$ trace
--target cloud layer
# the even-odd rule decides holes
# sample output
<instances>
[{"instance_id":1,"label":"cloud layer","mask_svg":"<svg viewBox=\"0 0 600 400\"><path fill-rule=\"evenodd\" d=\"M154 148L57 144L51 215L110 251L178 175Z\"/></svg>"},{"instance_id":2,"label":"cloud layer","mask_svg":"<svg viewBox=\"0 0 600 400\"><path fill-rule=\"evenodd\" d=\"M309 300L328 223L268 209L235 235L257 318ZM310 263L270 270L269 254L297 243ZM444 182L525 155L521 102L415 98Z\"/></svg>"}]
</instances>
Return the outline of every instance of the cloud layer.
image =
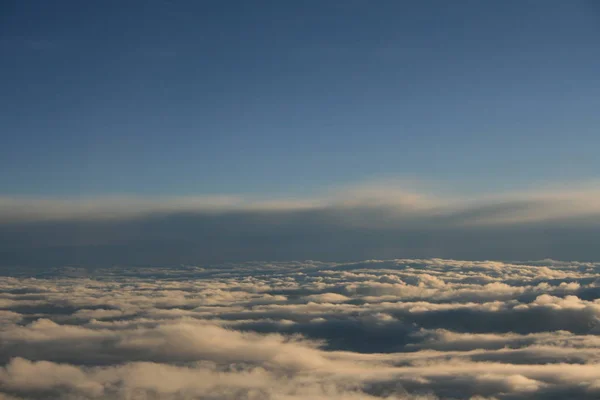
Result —
<instances>
[{"instance_id":1,"label":"cloud layer","mask_svg":"<svg viewBox=\"0 0 600 400\"><path fill-rule=\"evenodd\" d=\"M299 399L519 399L598 398L600 394L600 292L599 263L545 261L524 263L478 262L431 259L398 259L355 263L296 262L223 264L210 267L97 269L63 268L32 271L16 270L0 279L0 399Z\"/></svg>"},{"instance_id":2,"label":"cloud layer","mask_svg":"<svg viewBox=\"0 0 600 400\"><path fill-rule=\"evenodd\" d=\"M591 185L491 196L442 196L397 189L392 185L367 185L334 192L318 197L299 199L262 200L233 196L152 199L126 198L65 200L0 198L0 266L61 266L151 265L155 266L259 260L317 259L331 261L405 257L430 258L525 260L541 258L591 260L600 260L600 249L596 244L600 238L600 190Z\"/></svg>"}]
</instances>

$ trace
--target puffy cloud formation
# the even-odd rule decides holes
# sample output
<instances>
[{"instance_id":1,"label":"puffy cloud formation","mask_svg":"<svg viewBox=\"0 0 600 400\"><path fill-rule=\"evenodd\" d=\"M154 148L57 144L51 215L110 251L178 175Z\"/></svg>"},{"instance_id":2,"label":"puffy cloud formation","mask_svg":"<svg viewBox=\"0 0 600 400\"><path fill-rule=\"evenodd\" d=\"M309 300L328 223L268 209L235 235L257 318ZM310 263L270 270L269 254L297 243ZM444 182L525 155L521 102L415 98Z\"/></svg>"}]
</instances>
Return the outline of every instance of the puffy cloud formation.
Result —
<instances>
[{"instance_id":1,"label":"puffy cloud formation","mask_svg":"<svg viewBox=\"0 0 600 400\"><path fill-rule=\"evenodd\" d=\"M600 398L600 264L546 261L524 263L476 262L435 259L400 259L354 263L297 262L224 264L209 267L80 269L64 268L33 272L18 269L0 278L0 399L179 399L263 399L282 400L335 399L561 399L565 398L592 399Z\"/></svg>"}]
</instances>

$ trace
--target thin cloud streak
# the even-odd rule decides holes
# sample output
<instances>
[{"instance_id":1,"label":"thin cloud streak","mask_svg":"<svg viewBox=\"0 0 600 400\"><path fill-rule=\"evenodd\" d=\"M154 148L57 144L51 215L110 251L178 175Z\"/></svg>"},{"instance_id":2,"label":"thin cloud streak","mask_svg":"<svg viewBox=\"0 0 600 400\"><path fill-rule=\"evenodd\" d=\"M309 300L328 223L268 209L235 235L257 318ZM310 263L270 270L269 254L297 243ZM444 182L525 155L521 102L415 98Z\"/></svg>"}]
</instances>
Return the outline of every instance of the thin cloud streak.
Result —
<instances>
[{"instance_id":1,"label":"thin cloud streak","mask_svg":"<svg viewBox=\"0 0 600 400\"><path fill-rule=\"evenodd\" d=\"M592 185L560 191L544 190L497 196L463 197L434 195L414 190L373 184L335 190L313 198L265 199L240 196L216 196L151 199L135 197L69 200L0 198L0 264L7 266L84 265L170 265L255 260L280 260L303 259L341 260L406 257L434 257L472 259L580 259L589 260L600 259L600 249L595 245L600 238L600 191Z\"/></svg>"},{"instance_id":2,"label":"thin cloud streak","mask_svg":"<svg viewBox=\"0 0 600 400\"><path fill-rule=\"evenodd\" d=\"M217 195L162 197L121 196L70 198L40 198L0 196L0 222L9 222L47 220L82 220L131 218L145 215L183 212L194 213L203 213L300 211L310 209L352 210L357 209L382 209L394 214L398 218L417 216L423 218L454 218L462 220L466 224L509 224L592 215L600 215L600 204L595 200L600 194L600 185L574 186L552 190L527 191L506 194L470 196L450 195L437 195L430 192L420 192L411 188L407 190L392 182L356 185L330 190L325 194L301 198L261 198L257 196L231 195Z\"/></svg>"}]
</instances>

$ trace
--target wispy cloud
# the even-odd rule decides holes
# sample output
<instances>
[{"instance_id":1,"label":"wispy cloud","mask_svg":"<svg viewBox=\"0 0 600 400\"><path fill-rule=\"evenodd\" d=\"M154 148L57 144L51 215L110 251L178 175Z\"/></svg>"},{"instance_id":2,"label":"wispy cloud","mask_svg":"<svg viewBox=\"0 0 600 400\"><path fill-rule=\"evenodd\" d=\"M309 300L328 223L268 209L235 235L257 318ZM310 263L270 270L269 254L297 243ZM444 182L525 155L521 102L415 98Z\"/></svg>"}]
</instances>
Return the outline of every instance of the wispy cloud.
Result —
<instances>
[{"instance_id":1,"label":"wispy cloud","mask_svg":"<svg viewBox=\"0 0 600 400\"><path fill-rule=\"evenodd\" d=\"M593 243L600 237L600 189L594 184L563 187L498 195L467 196L459 194L442 194L384 183L333 189L323 194L302 198L271 198L241 195L156 198L127 197L63 199L0 198L0 234L4 240L0 246L5 263L19 263L32 259L55 259L63 263L93 262L93 255L113 263L180 262L203 262L256 259L295 259L300 258L351 259L410 255L417 257L436 256L466 258L532 259L550 256L563 259L600 258L600 252ZM177 258L168 261L168 254Z\"/></svg>"},{"instance_id":2,"label":"wispy cloud","mask_svg":"<svg viewBox=\"0 0 600 400\"><path fill-rule=\"evenodd\" d=\"M380 182L338 188L310 197L291 198L281 197L275 198L239 195L216 195L165 197L120 196L65 198L40 198L0 196L0 222L79 219L84 220L137 217L141 215L186 212L193 213L268 212L314 210L338 210L342 211L376 209L384 211L399 219L417 216L423 218L437 218L441 221L450 221L468 224L515 224L581 216L600 215L600 203L596 200L600 194L600 185L574 186L564 188L525 191L506 194L493 194L466 196L458 194L436 194L432 192L421 192L412 188L406 189L393 182Z\"/></svg>"}]
</instances>

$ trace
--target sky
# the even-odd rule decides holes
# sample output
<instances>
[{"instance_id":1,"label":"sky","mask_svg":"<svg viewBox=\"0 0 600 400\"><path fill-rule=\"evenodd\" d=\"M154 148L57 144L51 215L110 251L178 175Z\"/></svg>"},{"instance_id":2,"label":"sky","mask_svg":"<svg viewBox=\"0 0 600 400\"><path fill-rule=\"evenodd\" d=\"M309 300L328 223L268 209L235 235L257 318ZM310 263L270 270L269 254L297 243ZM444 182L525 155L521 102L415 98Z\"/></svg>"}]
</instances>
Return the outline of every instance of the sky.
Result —
<instances>
[{"instance_id":1,"label":"sky","mask_svg":"<svg viewBox=\"0 0 600 400\"><path fill-rule=\"evenodd\" d=\"M295 400L513 400L600 399L600 0L0 0L0 400L250 399Z\"/></svg>"},{"instance_id":2,"label":"sky","mask_svg":"<svg viewBox=\"0 0 600 400\"><path fill-rule=\"evenodd\" d=\"M256 193L278 195L319 192L328 187L376 179L405 178L427 181L477 192L496 192L540 183L596 178L600 163L595 150L599 148L600 68L600 8L592 1L361 1L158 1L5 1L1 1L0 74L2 80L1 115L0 189L2 194L41 197L101 196L119 194L155 196Z\"/></svg>"},{"instance_id":3,"label":"sky","mask_svg":"<svg viewBox=\"0 0 600 400\"><path fill-rule=\"evenodd\" d=\"M3 264L151 264L310 258L331 260L390 257L458 257L464 259L600 259L600 252L593 243L600 237L599 177L600 119L600 8L595 1L332 1L101 1L1 1L0 26L0 253Z\"/></svg>"}]
</instances>

